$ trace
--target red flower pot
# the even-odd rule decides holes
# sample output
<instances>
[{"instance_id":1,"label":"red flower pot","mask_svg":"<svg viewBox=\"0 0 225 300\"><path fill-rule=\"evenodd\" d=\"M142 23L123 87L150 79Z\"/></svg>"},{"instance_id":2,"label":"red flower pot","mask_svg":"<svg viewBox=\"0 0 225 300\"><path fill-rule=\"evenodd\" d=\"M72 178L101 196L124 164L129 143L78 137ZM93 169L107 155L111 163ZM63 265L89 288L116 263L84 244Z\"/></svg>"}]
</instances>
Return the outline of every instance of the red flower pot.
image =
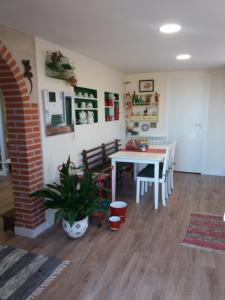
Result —
<instances>
[{"instance_id":1,"label":"red flower pot","mask_svg":"<svg viewBox=\"0 0 225 300\"><path fill-rule=\"evenodd\" d=\"M125 218L127 206L127 203L122 201L113 201L115 202L111 202L110 205L111 215L114 216L119 216L121 219L121 223L124 223L125 222Z\"/></svg>"},{"instance_id":2,"label":"red flower pot","mask_svg":"<svg viewBox=\"0 0 225 300\"><path fill-rule=\"evenodd\" d=\"M118 231L121 224L121 218L118 216L111 216L110 218L109 216L110 229L114 231Z\"/></svg>"}]
</instances>

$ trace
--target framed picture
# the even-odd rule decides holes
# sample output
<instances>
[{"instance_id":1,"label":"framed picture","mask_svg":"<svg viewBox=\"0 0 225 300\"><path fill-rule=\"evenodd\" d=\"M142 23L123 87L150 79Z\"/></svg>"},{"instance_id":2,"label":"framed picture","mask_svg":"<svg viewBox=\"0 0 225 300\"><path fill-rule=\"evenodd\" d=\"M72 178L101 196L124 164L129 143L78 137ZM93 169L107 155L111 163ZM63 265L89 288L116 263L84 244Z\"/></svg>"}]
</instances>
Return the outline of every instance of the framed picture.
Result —
<instances>
[{"instance_id":1,"label":"framed picture","mask_svg":"<svg viewBox=\"0 0 225 300\"><path fill-rule=\"evenodd\" d=\"M73 101L74 95L71 93L66 93L58 91L54 91L42 90L43 104L44 114L45 126L45 130L46 136L50 136L72 132L74 131L74 126L73 105Z\"/></svg>"},{"instance_id":2,"label":"framed picture","mask_svg":"<svg viewBox=\"0 0 225 300\"><path fill-rule=\"evenodd\" d=\"M154 92L154 80L150 79L152 80L139 80L139 92Z\"/></svg>"},{"instance_id":3,"label":"framed picture","mask_svg":"<svg viewBox=\"0 0 225 300\"><path fill-rule=\"evenodd\" d=\"M150 122L150 128L157 128L157 123L156 122L152 122L151 124Z\"/></svg>"}]
</instances>

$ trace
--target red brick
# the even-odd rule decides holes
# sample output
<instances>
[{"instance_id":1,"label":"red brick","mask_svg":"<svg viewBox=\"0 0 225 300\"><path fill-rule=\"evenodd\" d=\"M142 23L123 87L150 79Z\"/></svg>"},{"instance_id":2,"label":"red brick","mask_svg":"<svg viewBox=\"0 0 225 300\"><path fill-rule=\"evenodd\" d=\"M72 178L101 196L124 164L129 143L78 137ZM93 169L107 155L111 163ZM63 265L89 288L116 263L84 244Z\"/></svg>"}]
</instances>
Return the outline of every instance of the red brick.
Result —
<instances>
[{"instance_id":1,"label":"red brick","mask_svg":"<svg viewBox=\"0 0 225 300\"><path fill-rule=\"evenodd\" d=\"M5 104L6 108L26 108L30 106L29 103L25 103L17 101L14 103L8 102ZM30 118L28 119L31 119L31 115Z\"/></svg>"},{"instance_id":2,"label":"red brick","mask_svg":"<svg viewBox=\"0 0 225 300\"><path fill-rule=\"evenodd\" d=\"M28 94L28 92L27 88L24 88L20 89L20 92L22 96L26 94Z\"/></svg>"},{"instance_id":3,"label":"red brick","mask_svg":"<svg viewBox=\"0 0 225 300\"><path fill-rule=\"evenodd\" d=\"M0 84L8 83L13 82L11 83L16 83L16 81L12 76L11 78L11 74L10 77L6 78L4 78L0 77Z\"/></svg>"},{"instance_id":4,"label":"red brick","mask_svg":"<svg viewBox=\"0 0 225 300\"><path fill-rule=\"evenodd\" d=\"M1 45L0 52L0 56L3 56L4 54L5 52L6 54L7 48L3 45Z\"/></svg>"},{"instance_id":5,"label":"red brick","mask_svg":"<svg viewBox=\"0 0 225 300\"><path fill-rule=\"evenodd\" d=\"M4 70L9 71L10 71L10 69L8 65L7 65L4 64L0 66L0 70L2 71L6 71Z\"/></svg>"},{"instance_id":6,"label":"red brick","mask_svg":"<svg viewBox=\"0 0 225 300\"><path fill-rule=\"evenodd\" d=\"M28 151L33 150L40 149L40 144L35 144L33 145L32 143L32 145L24 147L19 147L19 150L24 151ZM39 152L38 154L40 154Z\"/></svg>"},{"instance_id":7,"label":"red brick","mask_svg":"<svg viewBox=\"0 0 225 300\"><path fill-rule=\"evenodd\" d=\"M7 64L9 61L12 57L11 53L9 52L4 55L4 58Z\"/></svg>"},{"instance_id":8,"label":"red brick","mask_svg":"<svg viewBox=\"0 0 225 300\"><path fill-rule=\"evenodd\" d=\"M9 66L11 69L16 65L16 61L13 59L9 64Z\"/></svg>"},{"instance_id":9,"label":"red brick","mask_svg":"<svg viewBox=\"0 0 225 300\"><path fill-rule=\"evenodd\" d=\"M23 78L22 74L17 74L19 75L15 76L15 80L18 82L21 80L23 80ZM15 75L15 74L14 73L14 75Z\"/></svg>"},{"instance_id":10,"label":"red brick","mask_svg":"<svg viewBox=\"0 0 225 300\"><path fill-rule=\"evenodd\" d=\"M28 96L22 96L20 95L16 97L17 96L7 96L3 95L5 96L5 100L8 101L17 103L20 102L22 103L23 102L29 101L30 99L30 97Z\"/></svg>"},{"instance_id":11,"label":"red brick","mask_svg":"<svg viewBox=\"0 0 225 300\"><path fill-rule=\"evenodd\" d=\"M14 68L13 67L12 72L14 76L18 76L19 75L23 78L21 74L20 70L17 66L16 68Z\"/></svg>"}]
</instances>

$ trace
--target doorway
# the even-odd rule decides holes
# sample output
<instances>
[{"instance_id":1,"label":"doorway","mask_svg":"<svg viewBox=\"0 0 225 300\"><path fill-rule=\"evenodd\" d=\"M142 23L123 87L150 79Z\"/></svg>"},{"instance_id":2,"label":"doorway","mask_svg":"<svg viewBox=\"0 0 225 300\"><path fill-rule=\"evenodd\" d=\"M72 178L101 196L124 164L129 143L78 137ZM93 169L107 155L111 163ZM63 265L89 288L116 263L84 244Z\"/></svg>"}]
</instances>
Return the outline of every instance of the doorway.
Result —
<instances>
[{"instance_id":1,"label":"doorway","mask_svg":"<svg viewBox=\"0 0 225 300\"><path fill-rule=\"evenodd\" d=\"M188 75L169 77L167 82L168 102L168 138L177 140L177 147L175 161L176 161L175 170L184 172L201 173L202 166L203 148L204 119L204 115L207 97L207 74L200 74L198 75Z\"/></svg>"},{"instance_id":2,"label":"doorway","mask_svg":"<svg viewBox=\"0 0 225 300\"><path fill-rule=\"evenodd\" d=\"M8 169L6 164L7 156L6 140L5 129L6 128L5 123L5 116L4 109L3 96L1 90L0 91L0 176L7 176L8 174Z\"/></svg>"},{"instance_id":3,"label":"doorway","mask_svg":"<svg viewBox=\"0 0 225 300\"><path fill-rule=\"evenodd\" d=\"M33 99L26 86L26 81L11 53L4 44L0 40L0 86L4 99L4 105L6 113L6 120L8 152L11 163L11 171L10 175L11 179L15 212L15 233L18 234L33 237L42 231L45 226L45 212L43 209L43 199L30 198L30 194L43 186L43 171L42 166L41 143L38 103L38 99ZM1 160L4 161L4 155L5 151L3 151L4 144L1 141ZM2 189L1 196L2 198Z\"/></svg>"}]
</instances>

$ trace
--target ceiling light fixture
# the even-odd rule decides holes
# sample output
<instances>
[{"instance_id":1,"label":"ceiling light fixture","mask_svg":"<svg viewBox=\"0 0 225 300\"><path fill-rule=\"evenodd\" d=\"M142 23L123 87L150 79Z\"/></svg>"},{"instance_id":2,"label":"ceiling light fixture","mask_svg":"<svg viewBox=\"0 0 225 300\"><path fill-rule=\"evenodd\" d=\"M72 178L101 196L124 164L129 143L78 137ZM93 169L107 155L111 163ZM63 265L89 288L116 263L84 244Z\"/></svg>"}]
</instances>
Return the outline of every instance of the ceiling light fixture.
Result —
<instances>
[{"instance_id":1,"label":"ceiling light fixture","mask_svg":"<svg viewBox=\"0 0 225 300\"><path fill-rule=\"evenodd\" d=\"M160 32L167 34L170 34L175 33L181 30L181 26L178 24L164 24L166 25L162 25L160 28Z\"/></svg>"},{"instance_id":2,"label":"ceiling light fixture","mask_svg":"<svg viewBox=\"0 0 225 300\"><path fill-rule=\"evenodd\" d=\"M176 58L178 60L187 60L191 58L191 55L189 54L179 54L181 55L177 55Z\"/></svg>"}]
</instances>

